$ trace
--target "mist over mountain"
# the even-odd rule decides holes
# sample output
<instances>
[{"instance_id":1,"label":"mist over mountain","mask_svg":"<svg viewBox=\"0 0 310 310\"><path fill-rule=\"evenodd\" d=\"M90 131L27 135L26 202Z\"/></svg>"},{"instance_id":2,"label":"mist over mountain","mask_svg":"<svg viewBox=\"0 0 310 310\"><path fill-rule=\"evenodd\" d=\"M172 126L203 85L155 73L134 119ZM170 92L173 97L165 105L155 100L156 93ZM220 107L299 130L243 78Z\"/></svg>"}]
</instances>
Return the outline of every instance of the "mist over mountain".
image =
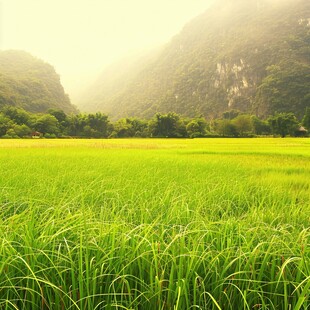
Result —
<instances>
[{"instance_id":1,"label":"mist over mountain","mask_svg":"<svg viewBox=\"0 0 310 310\"><path fill-rule=\"evenodd\" d=\"M0 107L7 105L19 107L31 112L45 112L51 108L57 108L62 110L67 113L76 113L77 109L70 103L70 99L65 93L60 81L59 75L55 71L53 67L47 63L30 55L29 53L22 51L9 50L0 52Z\"/></svg>"},{"instance_id":2,"label":"mist over mountain","mask_svg":"<svg viewBox=\"0 0 310 310\"><path fill-rule=\"evenodd\" d=\"M140 73L145 67L157 59L161 54L163 48L159 47L158 49L143 51L134 55L129 56L107 67L91 86L79 95L79 99L77 102L81 109L85 111L90 111L94 112L102 110L102 103L110 100L117 94L127 90L131 83Z\"/></svg>"},{"instance_id":3,"label":"mist over mountain","mask_svg":"<svg viewBox=\"0 0 310 310\"><path fill-rule=\"evenodd\" d=\"M230 109L237 109L264 117L277 112L294 112L298 116L303 116L306 107L310 106L310 0L220 0L204 13L187 24L181 32L177 35L156 55L139 59L129 64L115 66L104 72L100 78L81 99L77 104L84 111L102 111L116 117L132 116L151 117L157 112L167 112L172 111L189 116L203 115L209 118L213 118Z\"/></svg>"}]
</instances>

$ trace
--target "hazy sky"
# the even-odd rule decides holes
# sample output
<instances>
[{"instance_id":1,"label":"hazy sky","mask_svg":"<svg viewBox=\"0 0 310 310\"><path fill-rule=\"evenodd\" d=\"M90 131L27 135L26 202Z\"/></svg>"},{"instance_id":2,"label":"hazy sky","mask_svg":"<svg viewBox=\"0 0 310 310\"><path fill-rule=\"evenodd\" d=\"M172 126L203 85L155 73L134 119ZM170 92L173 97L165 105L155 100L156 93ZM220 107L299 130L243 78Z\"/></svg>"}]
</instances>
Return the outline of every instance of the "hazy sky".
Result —
<instances>
[{"instance_id":1,"label":"hazy sky","mask_svg":"<svg viewBox=\"0 0 310 310\"><path fill-rule=\"evenodd\" d=\"M53 65L61 76L62 81L66 89L70 94L75 86L81 87L87 78L101 71L106 65L135 51L159 45L166 42L181 30L184 24L207 9L211 0L0 0L0 49L20 49L25 50Z\"/></svg>"}]
</instances>

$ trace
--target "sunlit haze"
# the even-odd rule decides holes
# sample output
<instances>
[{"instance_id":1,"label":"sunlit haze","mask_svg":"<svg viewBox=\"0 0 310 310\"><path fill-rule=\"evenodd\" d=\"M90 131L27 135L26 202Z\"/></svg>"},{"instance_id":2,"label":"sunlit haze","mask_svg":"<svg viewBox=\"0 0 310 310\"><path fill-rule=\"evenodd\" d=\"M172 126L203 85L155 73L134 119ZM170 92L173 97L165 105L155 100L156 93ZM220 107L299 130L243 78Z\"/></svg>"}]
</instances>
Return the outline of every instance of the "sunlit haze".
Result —
<instances>
[{"instance_id":1,"label":"sunlit haze","mask_svg":"<svg viewBox=\"0 0 310 310\"><path fill-rule=\"evenodd\" d=\"M168 42L171 37L179 32L188 21L208 8L211 0L60 0L0 0L0 49L19 49L27 51L53 65L59 74L67 92L74 93L76 88L83 87L85 81L91 79L109 64L130 54Z\"/></svg>"}]
</instances>

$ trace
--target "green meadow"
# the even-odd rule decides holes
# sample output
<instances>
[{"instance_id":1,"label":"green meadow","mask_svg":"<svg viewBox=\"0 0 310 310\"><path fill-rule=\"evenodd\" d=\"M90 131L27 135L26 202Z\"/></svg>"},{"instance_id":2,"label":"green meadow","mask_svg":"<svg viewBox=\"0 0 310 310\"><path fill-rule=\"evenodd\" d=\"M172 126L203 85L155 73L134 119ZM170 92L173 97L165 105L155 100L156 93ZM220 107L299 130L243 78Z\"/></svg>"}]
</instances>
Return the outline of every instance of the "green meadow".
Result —
<instances>
[{"instance_id":1,"label":"green meadow","mask_svg":"<svg viewBox=\"0 0 310 310\"><path fill-rule=\"evenodd\" d=\"M310 139L296 139L258 138L254 139L187 139L55 140L0 140L0 309L49 309L53 310L138 309L148 310L215 309L310 309Z\"/></svg>"}]
</instances>

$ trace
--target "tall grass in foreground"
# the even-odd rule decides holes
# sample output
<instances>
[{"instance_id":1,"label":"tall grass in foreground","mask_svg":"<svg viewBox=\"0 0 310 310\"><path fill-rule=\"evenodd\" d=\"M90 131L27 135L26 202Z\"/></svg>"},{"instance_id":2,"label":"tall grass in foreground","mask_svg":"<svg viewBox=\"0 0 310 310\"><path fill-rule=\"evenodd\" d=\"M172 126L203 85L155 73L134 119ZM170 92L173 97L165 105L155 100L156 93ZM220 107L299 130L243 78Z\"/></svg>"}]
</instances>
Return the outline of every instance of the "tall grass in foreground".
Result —
<instances>
[{"instance_id":1,"label":"tall grass in foreground","mask_svg":"<svg viewBox=\"0 0 310 310\"><path fill-rule=\"evenodd\" d=\"M0 309L238 309L306 309L310 307L309 295L310 289L310 193L309 141L304 139L178 140L64 141L17 141L10 147L7 141L0 143Z\"/></svg>"}]
</instances>

